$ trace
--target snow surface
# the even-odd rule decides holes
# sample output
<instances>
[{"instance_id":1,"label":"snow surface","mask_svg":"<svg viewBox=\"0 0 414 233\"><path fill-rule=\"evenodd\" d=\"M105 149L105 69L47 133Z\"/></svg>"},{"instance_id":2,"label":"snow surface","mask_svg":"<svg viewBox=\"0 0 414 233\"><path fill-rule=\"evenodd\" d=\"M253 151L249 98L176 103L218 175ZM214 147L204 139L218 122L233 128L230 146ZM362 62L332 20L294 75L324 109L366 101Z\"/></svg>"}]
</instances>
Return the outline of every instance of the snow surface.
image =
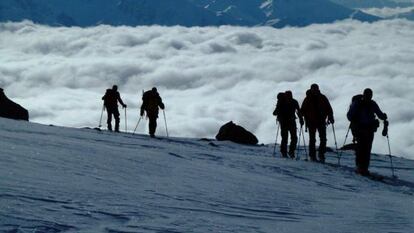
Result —
<instances>
[{"instance_id":1,"label":"snow surface","mask_svg":"<svg viewBox=\"0 0 414 233\"><path fill-rule=\"evenodd\" d=\"M386 184L353 174L353 155L344 152L341 167L334 166L338 162L334 153L328 153L327 165L306 162L301 149L301 161L296 161L272 157L273 145L244 146L228 142L202 141L195 139L173 138L150 139L147 135L118 134L90 129L64 128L0 119L0 203L0 232L7 232L215 232L299 232L338 233L353 232L374 233L391 232L410 233L414 227L414 161L393 157L398 179L388 179ZM388 156L373 155L371 170L384 175L390 175Z\"/></svg>"},{"instance_id":2,"label":"snow surface","mask_svg":"<svg viewBox=\"0 0 414 233\"><path fill-rule=\"evenodd\" d=\"M321 90L331 101L335 113L338 142L343 143L349 125L346 114L352 95L361 93L366 86L374 89L374 98L390 119L391 146L394 154L414 159L414 110L414 45L414 21L394 20L370 24L351 21L297 28L274 29L269 27L246 28L242 27L117 27L103 26L87 28L46 27L29 22L0 24L0 85L10 98L29 109L31 120L39 123L79 127L97 127L102 107L102 97L106 89L117 83L122 97L128 105L129 130L133 129L137 119L142 90L157 86L164 101L171 135L182 137L214 137L221 125L231 120L256 134L261 142L270 143L274 140L275 121L272 115L277 93L290 89L297 100L302 103L306 91L312 83L319 83ZM386 140L378 136L373 146L376 153L384 153L388 151ZM328 129L328 144L333 146L332 130ZM137 132L144 132L145 128L140 126Z\"/></svg>"}]
</instances>

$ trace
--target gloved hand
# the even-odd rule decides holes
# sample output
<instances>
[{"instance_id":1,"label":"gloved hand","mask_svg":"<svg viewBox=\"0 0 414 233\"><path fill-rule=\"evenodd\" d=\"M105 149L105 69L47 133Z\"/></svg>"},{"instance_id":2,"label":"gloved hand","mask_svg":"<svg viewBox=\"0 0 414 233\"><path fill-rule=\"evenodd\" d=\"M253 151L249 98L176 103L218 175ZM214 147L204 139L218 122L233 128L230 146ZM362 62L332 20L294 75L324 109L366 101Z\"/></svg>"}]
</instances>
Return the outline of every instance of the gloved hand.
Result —
<instances>
[{"instance_id":1,"label":"gloved hand","mask_svg":"<svg viewBox=\"0 0 414 233\"><path fill-rule=\"evenodd\" d=\"M333 116L329 116L328 119L327 123L330 124L334 124L335 121L334 120Z\"/></svg>"},{"instance_id":2,"label":"gloved hand","mask_svg":"<svg viewBox=\"0 0 414 233\"><path fill-rule=\"evenodd\" d=\"M141 109L140 114L141 117L144 116L144 111L145 110Z\"/></svg>"},{"instance_id":3,"label":"gloved hand","mask_svg":"<svg viewBox=\"0 0 414 233\"><path fill-rule=\"evenodd\" d=\"M385 116L384 120L387 120L388 118L386 113L384 113L384 118Z\"/></svg>"},{"instance_id":4,"label":"gloved hand","mask_svg":"<svg viewBox=\"0 0 414 233\"><path fill-rule=\"evenodd\" d=\"M299 118L300 125L303 126L304 124L304 120L301 116L301 118Z\"/></svg>"},{"instance_id":5,"label":"gloved hand","mask_svg":"<svg viewBox=\"0 0 414 233\"><path fill-rule=\"evenodd\" d=\"M123 108L127 108L127 105L125 104L124 103Z\"/></svg>"},{"instance_id":6,"label":"gloved hand","mask_svg":"<svg viewBox=\"0 0 414 233\"><path fill-rule=\"evenodd\" d=\"M388 130L389 122L386 120L384 120L384 127L382 133L382 134L385 138L388 134Z\"/></svg>"}]
</instances>

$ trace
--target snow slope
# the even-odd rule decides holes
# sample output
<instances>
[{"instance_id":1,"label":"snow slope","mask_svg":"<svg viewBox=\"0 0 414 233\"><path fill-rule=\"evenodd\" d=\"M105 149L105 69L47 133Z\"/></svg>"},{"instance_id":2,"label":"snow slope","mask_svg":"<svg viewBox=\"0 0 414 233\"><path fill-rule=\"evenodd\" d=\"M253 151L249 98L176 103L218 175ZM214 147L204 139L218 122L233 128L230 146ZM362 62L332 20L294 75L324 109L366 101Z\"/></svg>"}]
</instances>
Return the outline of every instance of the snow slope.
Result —
<instances>
[{"instance_id":1,"label":"snow slope","mask_svg":"<svg viewBox=\"0 0 414 233\"><path fill-rule=\"evenodd\" d=\"M0 22L30 20L37 23L51 25L78 26L85 27L106 24L115 26L122 25L132 26L143 25L169 25L196 26L237 25L241 26L270 25L277 27L282 27L287 25L296 26L302 26L314 23L328 23L349 18L371 22L379 19L379 18L335 4L327 0L315 0L311 1L305 0L298 1L280 0L223 0L219 1L211 0L91 0L1 0L0 5Z\"/></svg>"},{"instance_id":2,"label":"snow slope","mask_svg":"<svg viewBox=\"0 0 414 233\"><path fill-rule=\"evenodd\" d=\"M145 135L117 134L89 129L64 128L0 119L0 177L0 232L280 232L327 232L376 232L412 232L414 225L414 202L413 161L394 157L394 162L399 179L383 183L353 174L352 155L344 153L342 166L324 165L301 161L287 160L272 156L272 145L249 147L226 142L204 141L193 139L173 138L151 139ZM373 155L372 170L385 175L390 174L388 157ZM335 154L329 154L327 161L332 164L336 164Z\"/></svg>"}]
</instances>

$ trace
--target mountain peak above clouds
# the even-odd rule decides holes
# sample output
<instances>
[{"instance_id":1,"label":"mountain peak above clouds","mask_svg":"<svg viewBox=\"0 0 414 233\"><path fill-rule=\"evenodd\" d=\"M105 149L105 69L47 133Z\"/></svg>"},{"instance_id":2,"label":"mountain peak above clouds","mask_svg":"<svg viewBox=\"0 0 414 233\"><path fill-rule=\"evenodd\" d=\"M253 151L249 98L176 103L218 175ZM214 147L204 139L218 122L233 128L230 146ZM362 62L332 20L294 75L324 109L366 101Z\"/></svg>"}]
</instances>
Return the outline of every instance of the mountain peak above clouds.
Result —
<instances>
[{"instance_id":1,"label":"mountain peak above clouds","mask_svg":"<svg viewBox=\"0 0 414 233\"><path fill-rule=\"evenodd\" d=\"M0 22L30 20L37 23L55 26L57 25L86 27L100 24L133 26L144 25L163 25L170 26L174 25L191 26L208 26L229 25L246 26L267 25L276 27L293 26L304 26L315 23L328 23L349 18L365 21L374 21L380 18L353 10L327 0L300 0L296 1L282 0L219 0L137 0L73 0L69 1L63 0L1 0L0 5Z\"/></svg>"},{"instance_id":2,"label":"mountain peak above clouds","mask_svg":"<svg viewBox=\"0 0 414 233\"><path fill-rule=\"evenodd\" d=\"M341 5L332 2L328 0L316 0L308 1L304 0L300 1L280 0L252 0L248 1L238 0L224 0L220 1L212 0L189 0L189 1L204 7L212 11L221 13L221 15L226 15L231 18L238 19L242 19L246 21L248 25L267 25L276 27L293 26L304 26L315 23L331 23L335 21L350 18L357 20L372 22L380 19L380 18L366 14L358 10L350 9Z\"/></svg>"}]
</instances>

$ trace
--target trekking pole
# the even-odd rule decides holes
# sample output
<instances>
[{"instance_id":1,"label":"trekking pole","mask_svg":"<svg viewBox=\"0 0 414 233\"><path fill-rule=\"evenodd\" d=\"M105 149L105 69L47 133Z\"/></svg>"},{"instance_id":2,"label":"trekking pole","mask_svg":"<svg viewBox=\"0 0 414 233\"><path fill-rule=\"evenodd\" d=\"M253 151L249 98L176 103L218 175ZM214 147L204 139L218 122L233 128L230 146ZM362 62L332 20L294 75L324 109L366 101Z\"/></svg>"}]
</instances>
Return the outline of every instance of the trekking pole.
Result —
<instances>
[{"instance_id":1,"label":"trekking pole","mask_svg":"<svg viewBox=\"0 0 414 233\"><path fill-rule=\"evenodd\" d=\"M394 169L392 157L391 151L390 142L388 134L387 133L387 138L389 153L390 162L391 166L392 173L392 177L395 178Z\"/></svg>"},{"instance_id":2,"label":"trekking pole","mask_svg":"<svg viewBox=\"0 0 414 233\"><path fill-rule=\"evenodd\" d=\"M125 109L125 132L127 132L127 108L125 107L124 111Z\"/></svg>"},{"instance_id":3,"label":"trekking pole","mask_svg":"<svg viewBox=\"0 0 414 233\"><path fill-rule=\"evenodd\" d=\"M336 136L334 124L332 124L333 133L334 137L335 144L336 152L338 159L339 162L339 154L338 149Z\"/></svg>"},{"instance_id":4,"label":"trekking pole","mask_svg":"<svg viewBox=\"0 0 414 233\"><path fill-rule=\"evenodd\" d=\"M163 111L164 119L165 123L165 127L167 136L168 139L169 137L169 135L168 130L166 116L164 108Z\"/></svg>"},{"instance_id":5,"label":"trekking pole","mask_svg":"<svg viewBox=\"0 0 414 233\"><path fill-rule=\"evenodd\" d=\"M301 127L299 130L299 135L298 140L297 151L296 149L297 153L297 160L300 160L301 159L299 153L300 142L301 140L302 126Z\"/></svg>"},{"instance_id":6,"label":"trekking pole","mask_svg":"<svg viewBox=\"0 0 414 233\"><path fill-rule=\"evenodd\" d=\"M272 156L276 156L276 147L278 139L279 131L279 125L276 117L277 132L276 130L276 138L274 146L274 148Z\"/></svg>"},{"instance_id":7,"label":"trekking pole","mask_svg":"<svg viewBox=\"0 0 414 233\"><path fill-rule=\"evenodd\" d=\"M140 117L133 132L134 135L136 131L140 122L143 117L141 115Z\"/></svg>"},{"instance_id":8,"label":"trekking pole","mask_svg":"<svg viewBox=\"0 0 414 233\"><path fill-rule=\"evenodd\" d=\"M103 103L101 114L98 128L101 128L102 127L101 123L102 124L103 113L105 109L105 105Z\"/></svg>"},{"instance_id":9,"label":"trekking pole","mask_svg":"<svg viewBox=\"0 0 414 233\"><path fill-rule=\"evenodd\" d=\"M304 136L303 128L301 128L302 132L302 135L304 147L306 158L305 162L306 161L308 161L308 155L306 147L305 134Z\"/></svg>"},{"instance_id":10,"label":"trekking pole","mask_svg":"<svg viewBox=\"0 0 414 233\"><path fill-rule=\"evenodd\" d=\"M345 145L347 140L351 127L351 125L350 125L346 134L345 141L344 139L343 148ZM340 165L340 160L343 152L342 148L341 151L339 153L338 161L338 165Z\"/></svg>"},{"instance_id":11,"label":"trekking pole","mask_svg":"<svg viewBox=\"0 0 414 233\"><path fill-rule=\"evenodd\" d=\"M389 136L388 130L389 122L386 120L384 120L384 128L382 134L382 135L387 137L388 146L390 162L391 166L392 173L392 177L395 178L394 169L393 163L391 150Z\"/></svg>"}]
</instances>

